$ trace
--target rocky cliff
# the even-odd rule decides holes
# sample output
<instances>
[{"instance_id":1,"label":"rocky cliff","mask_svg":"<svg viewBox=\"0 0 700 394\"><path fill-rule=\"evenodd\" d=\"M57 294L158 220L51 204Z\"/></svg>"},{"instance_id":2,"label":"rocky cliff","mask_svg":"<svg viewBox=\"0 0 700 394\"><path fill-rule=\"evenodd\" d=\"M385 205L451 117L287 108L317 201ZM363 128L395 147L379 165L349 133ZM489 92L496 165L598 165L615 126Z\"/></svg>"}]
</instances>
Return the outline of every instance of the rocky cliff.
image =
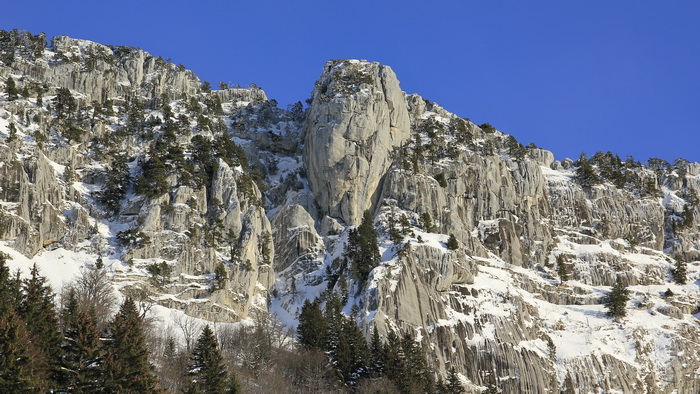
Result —
<instances>
[{"instance_id":1,"label":"rocky cliff","mask_svg":"<svg viewBox=\"0 0 700 394\"><path fill-rule=\"evenodd\" d=\"M18 90L0 95L0 249L21 253L37 262L50 250L65 249L80 254L90 267L106 265L118 290L153 303L212 321L241 321L270 310L292 326L304 301L336 291L345 297L344 313L354 316L365 333L412 332L438 377L453 367L469 392L689 392L700 392L700 348L694 339L700 334L698 272L700 164L678 160L672 164L656 159L643 164L604 153L558 162L550 151L522 144L488 124L475 125L418 96L404 93L390 67L361 60L337 60L326 63L305 109L300 103L281 110L259 88L208 90L191 71L134 48L115 47L59 36L47 48L39 36L26 36L0 44L0 79L6 87L11 77ZM381 259L364 280L356 275L345 251L350 231L361 222L365 210L372 213ZM618 278L632 291L625 318L608 318L602 301ZM687 283L674 282L674 269L687 266Z\"/></svg>"}]
</instances>

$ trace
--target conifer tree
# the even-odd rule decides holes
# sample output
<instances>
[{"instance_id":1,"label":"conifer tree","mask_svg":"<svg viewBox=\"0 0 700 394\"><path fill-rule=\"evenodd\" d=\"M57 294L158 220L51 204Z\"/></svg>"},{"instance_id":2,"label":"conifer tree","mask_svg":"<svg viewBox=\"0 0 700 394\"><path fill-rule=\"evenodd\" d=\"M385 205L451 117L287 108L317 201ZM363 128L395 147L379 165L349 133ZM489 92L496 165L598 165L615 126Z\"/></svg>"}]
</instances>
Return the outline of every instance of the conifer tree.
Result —
<instances>
[{"instance_id":1,"label":"conifer tree","mask_svg":"<svg viewBox=\"0 0 700 394\"><path fill-rule=\"evenodd\" d=\"M19 93L14 80L12 77L8 77L7 81L6 82L5 92L7 95L7 99L8 101L12 101L17 100L18 96Z\"/></svg>"},{"instance_id":2,"label":"conifer tree","mask_svg":"<svg viewBox=\"0 0 700 394\"><path fill-rule=\"evenodd\" d=\"M103 357L99 333L95 319L93 314L88 312L84 307L79 306L75 292L72 288L69 292L67 301L62 313L62 317L64 328L64 337L63 352L61 360L61 386L70 391L83 392L97 390L100 384L100 378L102 374L102 365Z\"/></svg>"},{"instance_id":3,"label":"conifer tree","mask_svg":"<svg viewBox=\"0 0 700 394\"><path fill-rule=\"evenodd\" d=\"M12 278L4 257L0 252L0 393L28 393L40 391L40 385L35 380L34 370L38 360L32 359L36 349L32 342L25 323L18 314L16 310L21 299L20 283L19 276Z\"/></svg>"},{"instance_id":4,"label":"conifer tree","mask_svg":"<svg viewBox=\"0 0 700 394\"><path fill-rule=\"evenodd\" d=\"M410 393L434 392L434 385L435 385L431 374L428 368L424 355L420 346L408 332L401 339L393 332L389 332L387 338L387 342L384 347L385 360L385 370L388 378L393 381L401 392Z\"/></svg>"},{"instance_id":5,"label":"conifer tree","mask_svg":"<svg viewBox=\"0 0 700 394\"><path fill-rule=\"evenodd\" d=\"M15 122L10 122L8 128L8 137L7 141L9 142L13 141L17 139L17 129L14 123Z\"/></svg>"},{"instance_id":6,"label":"conifer tree","mask_svg":"<svg viewBox=\"0 0 700 394\"><path fill-rule=\"evenodd\" d=\"M225 264L220 262L216 267L214 272L215 276L215 280L213 286L212 285L213 290L217 290L224 289L228 278L227 270Z\"/></svg>"},{"instance_id":7,"label":"conifer tree","mask_svg":"<svg viewBox=\"0 0 700 394\"><path fill-rule=\"evenodd\" d=\"M682 218L683 216L682 225L685 228L691 228L694 220L693 213L691 209L689 204L685 204L683 208L683 211Z\"/></svg>"},{"instance_id":8,"label":"conifer tree","mask_svg":"<svg viewBox=\"0 0 700 394\"><path fill-rule=\"evenodd\" d=\"M574 178L582 187L590 189L593 186L600 183L600 179L593 168L586 156L583 152L578 160L579 166L576 170Z\"/></svg>"},{"instance_id":9,"label":"conifer tree","mask_svg":"<svg viewBox=\"0 0 700 394\"><path fill-rule=\"evenodd\" d=\"M318 300L311 302L307 298L303 305L299 317L299 324L297 329L299 342L303 348L323 351L326 346L326 339L327 325Z\"/></svg>"},{"instance_id":10,"label":"conifer tree","mask_svg":"<svg viewBox=\"0 0 700 394\"><path fill-rule=\"evenodd\" d=\"M4 255L0 252L0 316L8 315L10 311L15 311L18 303L21 298L20 290L21 292L20 282L17 278L13 278L7 265Z\"/></svg>"},{"instance_id":11,"label":"conifer tree","mask_svg":"<svg viewBox=\"0 0 700 394\"><path fill-rule=\"evenodd\" d=\"M672 269L672 273L675 284L684 285L687 283L687 266L680 256L676 256L676 260L674 269Z\"/></svg>"},{"instance_id":12,"label":"conifer tree","mask_svg":"<svg viewBox=\"0 0 700 394\"><path fill-rule=\"evenodd\" d=\"M58 329L58 320L55 312L54 295L50 287L46 282L46 278L40 275L38 268L35 263L30 271L30 277L25 279L22 287L23 295L18 311L20 316L27 324L28 333L32 341L44 354L40 356L44 358L43 371L37 372L48 377L52 382L56 382L60 366L61 348L61 335Z\"/></svg>"},{"instance_id":13,"label":"conifer tree","mask_svg":"<svg viewBox=\"0 0 700 394\"><path fill-rule=\"evenodd\" d=\"M465 392L465 390L459 379L459 378L453 366L449 371L446 383L444 387L444 391L440 391L449 394L461 394Z\"/></svg>"},{"instance_id":14,"label":"conifer tree","mask_svg":"<svg viewBox=\"0 0 700 394\"><path fill-rule=\"evenodd\" d=\"M348 242L345 252L345 256L351 261L353 270L354 277L364 283L367 279L371 270L378 265L381 260L377 239L377 232L374 226L371 215L369 211L365 211L360 226L350 231Z\"/></svg>"},{"instance_id":15,"label":"conifer tree","mask_svg":"<svg viewBox=\"0 0 700 394\"><path fill-rule=\"evenodd\" d=\"M459 244L454 234L450 234L449 238L446 244L447 248L451 250L456 250L459 248Z\"/></svg>"},{"instance_id":16,"label":"conifer tree","mask_svg":"<svg viewBox=\"0 0 700 394\"><path fill-rule=\"evenodd\" d=\"M193 351L189 368L189 374L191 377L191 382L190 387L200 391L193 392L214 393L226 393L227 374L217 340L213 332L207 324L202 331Z\"/></svg>"},{"instance_id":17,"label":"conifer tree","mask_svg":"<svg viewBox=\"0 0 700 394\"><path fill-rule=\"evenodd\" d=\"M402 242L403 238L402 234L397 225L398 224L394 216L393 208L392 211L388 216L388 233L393 243L398 244Z\"/></svg>"},{"instance_id":18,"label":"conifer tree","mask_svg":"<svg viewBox=\"0 0 700 394\"><path fill-rule=\"evenodd\" d=\"M397 383L397 387L401 387L399 382L404 378L404 361L405 357L400 338L392 330L387 335L387 340L383 347L384 367L384 371L389 379Z\"/></svg>"},{"instance_id":19,"label":"conifer tree","mask_svg":"<svg viewBox=\"0 0 700 394\"><path fill-rule=\"evenodd\" d=\"M435 231L435 227L432 221L430 214L427 211L422 213L421 218L422 226L424 231L429 232L433 232Z\"/></svg>"},{"instance_id":20,"label":"conifer tree","mask_svg":"<svg viewBox=\"0 0 700 394\"><path fill-rule=\"evenodd\" d=\"M32 354L33 345L25 324L15 311L10 309L0 314L0 393L29 393L40 392L46 389L45 384L43 388L41 383L36 381L35 366L39 360L33 359Z\"/></svg>"},{"instance_id":21,"label":"conifer tree","mask_svg":"<svg viewBox=\"0 0 700 394\"><path fill-rule=\"evenodd\" d=\"M143 131L144 126L145 122L144 115L144 109L142 104L139 99L134 98L128 103L126 108L127 116L125 130L127 134L136 134Z\"/></svg>"},{"instance_id":22,"label":"conifer tree","mask_svg":"<svg viewBox=\"0 0 700 394\"><path fill-rule=\"evenodd\" d=\"M344 318L342 312L343 304L337 293L332 293L327 296L325 307L323 313L324 320L327 326L326 333L326 345L324 350L330 354L334 354L339 343L339 338L342 334L343 322Z\"/></svg>"},{"instance_id":23,"label":"conifer tree","mask_svg":"<svg viewBox=\"0 0 700 394\"><path fill-rule=\"evenodd\" d=\"M560 280L560 284L562 284L569 279L568 274L568 269L565 264L564 257L562 254L558 254L556 258L556 269L557 273L559 276Z\"/></svg>"},{"instance_id":24,"label":"conifer tree","mask_svg":"<svg viewBox=\"0 0 700 394\"><path fill-rule=\"evenodd\" d=\"M142 329L142 322L133 300L128 296L110 324L109 340L106 345L106 352L104 360L104 372L103 381L104 389L109 392L132 392L147 393L157 392L155 378L152 374L153 367L148 360L148 354Z\"/></svg>"},{"instance_id":25,"label":"conifer tree","mask_svg":"<svg viewBox=\"0 0 700 394\"><path fill-rule=\"evenodd\" d=\"M338 335L337 344L331 353L332 362L346 384L356 381L360 377L366 374L369 365L371 361L371 354L363 335L359 328L352 319L343 316L340 335Z\"/></svg>"},{"instance_id":26,"label":"conifer tree","mask_svg":"<svg viewBox=\"0 0 700 394\"><path fill-rule=\"evenodd\" d=\"M235 373L232 372L227 382L226 386L226 393L229 394L239 394L243 393L242 386Z\"/></svg>"},{"instance_id":27,"label":"conifer tree","mask_svg":"<svg viewBox=\"0 0 700 394\"><path fill-rule=\"evenodd\" d=\"M380 376L384 371L384 354L383 343L379 336L377 328L373 327L370 345L370 350L372 358L370 368L371 373L376 377Z\"/></svg>"},{"instance_id":28,"label":"conifer tree","mask_svg":"<svg viewBox=\"0 0 700 394\"><path fill-rule=\"evenodd\" d=\"M625 307L627 302L629 299L629 290L623 284L620 276L618 276L615 283L607 297L605 305L608 310L607 315L617 318L623 317L626 315L626 311Z\"/></svg>"},{"instance_id":29,"label":"conifer tree","mask_svg":"<svg viewBox=\"0 0 700 394\"><path fill-rule=\"evenodd\" d=\"M130 179L129 168L127 164L127 159L125 155L121 154L115 156L110 169L107 173L107 177L104 188L99 198L100 203L104 205L109 214L113 215L119 212L121 201L126 195L127 190Z\"/></svg>"},{"instance_id":30,"label":"conifer tree","mask_svg":"<svg viewBox=\"0 0 700 394\"><path fill-rule=\"evenodd\" d=\"M402 339L401 343L405 357L404 362L404 380L406 391L411 392L433 392L434 388L434 384L432 376L428 369L424 354L419 344L414 339L410 333L405 333ZM396 382L399 386L404 383Z\"/></svg>"},{"instance_id":31,"label":"conifer tree","mask_svg":"<svg viewBox=\"0 0 700 394\"><path fill-rule=\"evenodd\" d=\"M153 198L161 196L169 190L169 185L167 179L167 168L160 158L156 156L152 156L147 160L140 162L142 174L136 178L135 185L135 192L138 194L147 196Z\"/></svg>"},{"instance_id":32,"label":"conifer tree","mask_svg":"<svg viewBox=\"0 0 700 394\"><path fill-rule=\"evenodd\" d=\"M54 110L56 111L56 114L59 119L67 119L72 116L78 107L77 102L68 88L58 88L57 93L55 97L52 101Z\"/></svg>"}]
</instances>

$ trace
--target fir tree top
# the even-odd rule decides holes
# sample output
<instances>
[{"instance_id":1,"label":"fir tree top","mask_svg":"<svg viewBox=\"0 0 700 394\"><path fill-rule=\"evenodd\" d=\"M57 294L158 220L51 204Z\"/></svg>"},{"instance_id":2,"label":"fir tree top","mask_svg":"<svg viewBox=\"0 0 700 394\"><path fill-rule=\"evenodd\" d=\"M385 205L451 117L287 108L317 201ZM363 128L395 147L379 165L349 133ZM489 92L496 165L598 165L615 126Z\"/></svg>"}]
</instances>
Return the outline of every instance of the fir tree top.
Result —
<instances>
[{"instance_id":1,"label":"fir tree top","mask_svg":"<svg viewBox=\"0 0 700 394\"><path fill-rule=\"evenodd\" d=\"M210 327L206 325L200 335L193 351L189 368L189 373L192 378L191 385L206 393L226 393L227 374L223 362L223 358L219 349L218 341Z\"/></svg>"}]
</instances>

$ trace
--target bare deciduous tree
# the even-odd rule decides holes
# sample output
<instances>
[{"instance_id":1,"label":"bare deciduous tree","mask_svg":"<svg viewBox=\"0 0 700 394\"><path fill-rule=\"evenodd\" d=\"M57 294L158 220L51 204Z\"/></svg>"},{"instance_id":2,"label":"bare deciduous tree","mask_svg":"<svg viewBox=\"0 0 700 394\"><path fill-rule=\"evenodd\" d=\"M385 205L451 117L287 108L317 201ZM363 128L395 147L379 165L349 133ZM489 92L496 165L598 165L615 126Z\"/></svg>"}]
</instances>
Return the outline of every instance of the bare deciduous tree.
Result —
<instances>
[{"instance_id":1,"label":"bare deciduous tree","mask_svg":"<svg viewBox=\"0 0 700 394\"><path fill-rule=\"evenodd\" d=\"M104 327L111 318L116 307L116 297L108 272L103 269L94 269L84 268L74 280L65 285L62 292L62 298L63 300L72 288L79 304L88 310L92 310L95 315L98 327Z\"/></svg>"},{"instance_id":2,"label":"bare deciduous tree","mask_svg":"<svg viewBox=\"0 0 700 394\"><path fill-rule=\"evenodd\" d=\"M196 339L202 327L201 323L195 319L189 316L182 314L173 312L172 319L175 324L181 331L183 335L185 341L186 347L186 352L189 354Z\"/></svg>"}]
</instances>

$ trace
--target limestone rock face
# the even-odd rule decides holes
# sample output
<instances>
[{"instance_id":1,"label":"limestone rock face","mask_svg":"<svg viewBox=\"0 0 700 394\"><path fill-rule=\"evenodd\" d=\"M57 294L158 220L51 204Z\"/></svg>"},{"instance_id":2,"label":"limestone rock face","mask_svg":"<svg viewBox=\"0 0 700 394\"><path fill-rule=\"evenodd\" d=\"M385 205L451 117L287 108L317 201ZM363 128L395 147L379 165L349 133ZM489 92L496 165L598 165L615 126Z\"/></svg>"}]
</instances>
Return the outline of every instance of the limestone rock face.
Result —
<instances>
[{"instance_id":1,"label":"limestone rock face","mask_svg":"<svg viewBox=\"0 0 700 394\"><path fill-rule=\"evenodd\" d=\"M524 265L543 262L551 244L551 229L541 221L550 215L550 206L545 187L545 180L537 163L530 161L516 163L503 161L496 157L483 157L466 151L458 160L428 169L427 173L442 173L446 179L446 187L440 186L437 180L431 176L393 169L386 177L382 191L382 198L396 199L402 208L419 213L428 212L440 233L452 233L461 241L470 246L469 250L473 255L486 256L484 246L513 264ZM473 239L472 230L479 228L478 240ZM537 239L540 243L526 242Z\"/></svg>"},{"instance_id":2,"label":"limestone rock face","mask_svg":"<svg viewBox=\"0 0 700 394\"><path fill-rule=\"evenodd\" d=\"M229 255L229 262L225 266L228 274L225 286L211 295L208 307L217 309L224 305L230 310L226 313L211 314L203 307L188 310L192 315L219 321L234 321L248 316L253 311L259 296L266 297L267 291L274 283L273 261L275 251L271 236L272 229L263 209L250 202L260 198L260 193L254 185L251 196L246 196L237 186L242 175L241 169L232 168L223 161L219 161L209 190L180 186L172 193L141 201L139 215L145 219L139 229L149 237L150 243L126 251L123 259L151 260L161 258L172 262L174 270L181 274L196 276L213 273L222 260L218 255L222 249L219 238L224 236L232 246L223 250L230 254L235 249L237 256ZM178 297L183 307L190 296L203 296L198 293L193 294L179 293ZM191 235L194 228L206 239L203 244L201 237Z\"/></svg>"},{"instance_id":3,"label":"limestone rock face","mask_svg":"<svg viewBox=\"0 0 700 394\"><path fill-rule=\"evenodd\" d=\"M158 98L165 92L172 95L195 94L199 89L199 79L190 71L165 62L162 58L156 58L142 50L129 47L111 47L85 40L76 39L65 36L59 36L52 40L53 50L62 60L51 65L44 60L30 62L19 59L13 66L16 72L47 83L51 86L63 87L81 92L86 95L87 101L103 101L109 98L121 96L129 97L137 90L149 98ZM86 57L86 62L78 61Z\"/></svg>"},{"instance_id":4,"label":"limestone rock face","mask_svg":"<svg viewBox=\"0 0 700 394\"><path fill-rule=\"evenodd\" d=\"M276 248L279 252L276 257L274 268L276 272L281 272L286 270L296 263L294 268L298 270L289 274L293 275L304 271L303 261L311 261L324 253L323 239L318 234L315 229L315 224L313 219L305 209L299 205L289 205L281 208L272 221L273 235L274 241Z\"/></svg>"},{"instance_id":5,"label":"limestone rock face","mask_svg":"<svg viewBox=\"0 0 700 394\"><path fill-rule=\"evenodd\" d=\"M638 198L609 185L602 185L592 188L587 194L582 188L571 182L562 182L560 178L553 177L548 182L549 200L552 206L553 213L552 218L557 225L563 227L584 227L595 228L603 238L623 238L632 240L637 243L658 250L664 246L664 210L657 200L652 198Z\"/></svg>"},{"instance_id":6,"label":"limestone rock face","mask_svg":"<svg viewBox=\"0 0 700 394\"><path fill-rule=\"evenodd\" d=\"M259 88L228 88L230 89L216 90L211 92L220 99L222 103L250 102L261 101L267 101L268 99L264 91Z\"/></svg>"},{"instance_id":7,"label":"limestone rock face","mask_svg":"<svg viewBox=\"0 0 700 394\"><path fill-rule=\"evenodd\" d=\"M408 138L410 126L406 102L395 75L389 67L363 61L331 61L326 66L313 92L313 100L308 110L304 130L305 137L304 156L308 179L322 214L338 218L350 225L358 225L364 211L370 208L384 175L392 163L391 152Z\"/></svg>"}]
</instances>

